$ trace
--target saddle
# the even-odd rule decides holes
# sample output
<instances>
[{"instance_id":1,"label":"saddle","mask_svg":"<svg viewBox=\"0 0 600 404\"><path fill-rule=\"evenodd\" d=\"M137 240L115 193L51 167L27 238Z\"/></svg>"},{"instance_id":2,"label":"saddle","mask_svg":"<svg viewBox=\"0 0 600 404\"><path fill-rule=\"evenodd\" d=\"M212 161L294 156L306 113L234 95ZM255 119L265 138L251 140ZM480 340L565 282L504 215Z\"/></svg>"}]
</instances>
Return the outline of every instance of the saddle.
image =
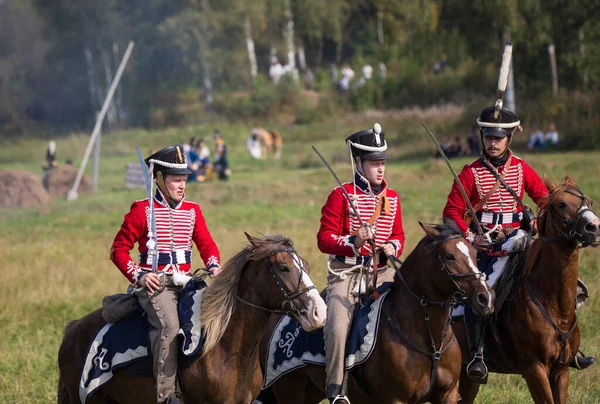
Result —
<instances>
[{"instance_id":1,"label":"saddle","mask_svg":"<svg viewBox=\"0 0 600 404\"><path fill-rule=\"evenodd\" d=\"M152 356L149 341L149 326L147 318L134 294L118 294L104 297L102 315L107 323L96 335L87 352L85 365L81 376L79 393L81 402L85 403L88 396L110 380L117 369L123 368L125 374L131 377L153 377ZM178 305L180 328L178 335L181 342L178 363L180 369L184 369L191 364L202 351L204 340L202 328L199 323L202 295L207 285L202 279L194 277L179 294L179 301Z\"/></svg>"}]
</instances>

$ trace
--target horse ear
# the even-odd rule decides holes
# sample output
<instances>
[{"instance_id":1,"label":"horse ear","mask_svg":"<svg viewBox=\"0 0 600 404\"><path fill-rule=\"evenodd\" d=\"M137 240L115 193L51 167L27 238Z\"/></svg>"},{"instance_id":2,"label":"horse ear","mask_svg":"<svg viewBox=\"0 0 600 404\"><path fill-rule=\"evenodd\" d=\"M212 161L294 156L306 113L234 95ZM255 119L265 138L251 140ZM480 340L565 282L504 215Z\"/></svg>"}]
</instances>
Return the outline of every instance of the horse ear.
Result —
<instances>
[{"instance_id":1,"label":"horse ear","mask_svg":"<svg viewBox=\"0 0 600 404\"><path fill-rule=\"evenodd\" d=\"M574 184L575 181L570 173L568 173L565 175L564 182L567 184Z\"/></svg>"},{"instance_id":2,"label":"horse ear","mask_svg":"<svg viewBox=\"0 0 600 404\"><path fill-rule=\"evenodd\" d=\"M251 244L255 247L257 246L255 245L253 237L246 232L244 232L245 235L250 243Z\"/></svg>"},{"instance_id":3,"label":"horse ear","mask_svg":"<svg viewBox=\"0 0 600 404\"><path fill-rule=\"evenodd\" d=\"M545 173L543 175L543 181L547 188L550 194L551 193L552 193L556 187L554 183L553 184Z\"/></svg>"},{"instance_id":4,"label":"horse ear","mask_svg":"<svg viewBox=\"0 0 600 404\"><path fill-rule=\"evenodd\" d=\"M433 226L425 224L419 221L420 222L418 222L425 232L430 238L434 239L440 235L440 233L438 229L437 229Z\"/></svg>"}]
</instances>

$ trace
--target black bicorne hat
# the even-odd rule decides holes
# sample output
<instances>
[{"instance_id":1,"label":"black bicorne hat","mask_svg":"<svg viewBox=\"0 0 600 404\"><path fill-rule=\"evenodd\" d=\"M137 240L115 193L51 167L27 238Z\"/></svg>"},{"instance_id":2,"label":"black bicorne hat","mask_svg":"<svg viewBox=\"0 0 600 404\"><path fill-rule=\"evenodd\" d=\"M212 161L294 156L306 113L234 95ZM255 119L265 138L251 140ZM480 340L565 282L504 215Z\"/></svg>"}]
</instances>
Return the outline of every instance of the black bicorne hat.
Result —
<instances>
[{"instance_id":1,"label":"black bicorne hat","mask_svg":"<svg viewBox=\"0 0 600 404\"><path fill-rule=\"evenodd\" d=\"M173 145L158 151L145 159L146 164L150 167L152 163L153 169L153 173L156 177L157 172L161 172L165 175L187 175L191 174L191 171L187 169L187 165L183 148L179 145Z\"/></svg>"},{"instance_id":2,"label":"black bicorne hat","mask_svg":"<svg viewBox=\"0 0 600 404\"><path fill-rule=\"evenodd\" d=\"M351 135L346 139L346 143L350 146L353 157L359 157L364 160L377 160L386 159L389 157L384 153L387 149L387 144L384 138L385 134L380 125L377 122L372 129L362 130Z\"/></svg>"}]
</instances>

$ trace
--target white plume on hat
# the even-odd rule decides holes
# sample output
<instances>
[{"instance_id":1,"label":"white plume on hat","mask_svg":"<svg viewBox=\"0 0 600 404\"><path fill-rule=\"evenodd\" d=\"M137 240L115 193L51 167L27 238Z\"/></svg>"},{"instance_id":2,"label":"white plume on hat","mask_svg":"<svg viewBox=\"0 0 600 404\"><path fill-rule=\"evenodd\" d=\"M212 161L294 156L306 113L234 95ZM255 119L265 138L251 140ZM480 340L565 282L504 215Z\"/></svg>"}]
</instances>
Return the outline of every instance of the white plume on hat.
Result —
<instances>
[{"instance_id":1,"label":"white plume on hat","mask_svg":"<svg viewBox=\"0 0 600 404\"><path fill-rule=\"evenodd\" d=\"M499 78L498 81L497 98L495 106L496 111L499 111L503 106L503 101L502 99L507 85L511 62L512 56L512 44L508 42L505 46L502 61Z\"/></svg>"}]
</instances>

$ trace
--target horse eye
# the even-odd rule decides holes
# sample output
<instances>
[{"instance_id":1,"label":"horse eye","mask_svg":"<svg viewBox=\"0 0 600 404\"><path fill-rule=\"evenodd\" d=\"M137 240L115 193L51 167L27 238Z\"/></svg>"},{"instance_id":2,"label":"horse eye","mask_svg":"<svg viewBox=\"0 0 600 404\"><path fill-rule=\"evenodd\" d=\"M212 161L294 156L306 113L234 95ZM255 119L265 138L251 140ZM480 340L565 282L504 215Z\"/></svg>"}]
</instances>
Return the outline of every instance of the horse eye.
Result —
<instances>
[{"instance_id":1,"label":"horse eye","mask_svg":"<svg viewBox=\"0 0 600 404\"><path fill-rule=\"evenodd\" d=\"M282 266L281 264L281 272L287 273L290 272L289 267L287 265L283 264Z\"/></svg>"},{"instance_id":2,"label":"horse eye","mask_svg":"<svg viewBox=\"0 0 600 404\"><path fill-rule=\"evenodd\" d=\"M445 259L448 261L453 261L455 260L454 256L450 253L448 253L447 255L446 253Z\"/></svg>"},{"instance_id":3,"label":"horse eye","mask_svg":"<svg viewBox=\"0 0 600 404\"><path fill-rule=\"evenodd\" d=\"M564 202L560 202L559 204L559 208L562 209L563 209L568 205Z\"/></svg>"}]
</instances>

